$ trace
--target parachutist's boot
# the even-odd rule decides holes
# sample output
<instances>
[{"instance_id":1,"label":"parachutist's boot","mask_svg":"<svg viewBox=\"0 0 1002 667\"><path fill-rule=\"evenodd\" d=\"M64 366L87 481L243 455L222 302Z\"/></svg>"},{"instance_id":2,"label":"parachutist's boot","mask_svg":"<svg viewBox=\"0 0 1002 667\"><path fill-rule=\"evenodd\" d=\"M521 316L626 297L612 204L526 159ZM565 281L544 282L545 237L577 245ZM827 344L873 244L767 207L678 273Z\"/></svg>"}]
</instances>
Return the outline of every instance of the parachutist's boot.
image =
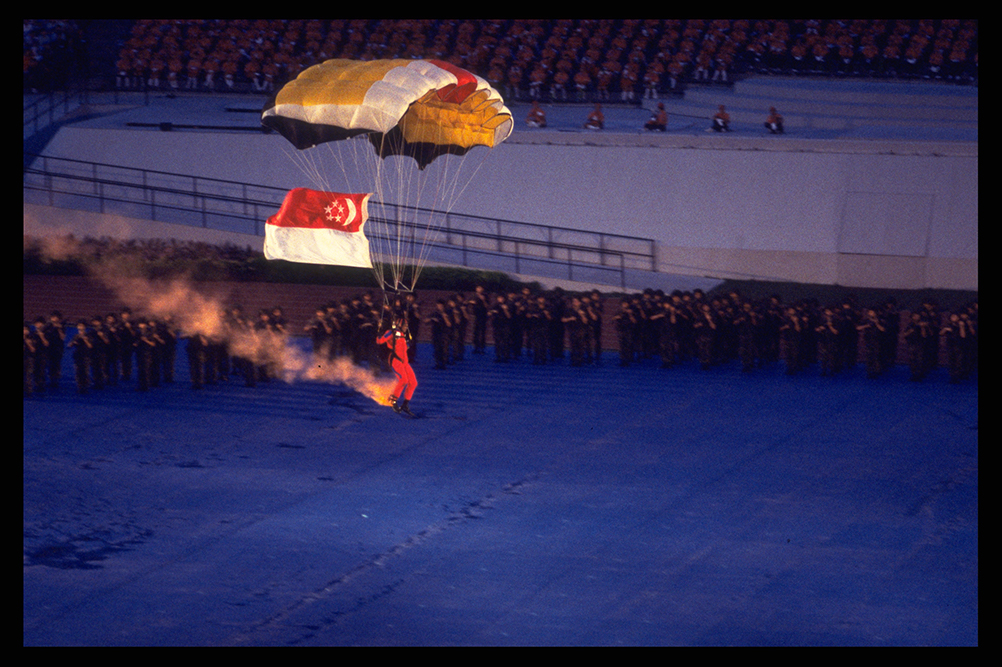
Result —
<instances>
[{"instance_id":1,"label":"parachutist's boot","mask_svg":"<svg viewBox=\"0 0 1002 667\"><path fill-rule=\"evenodd\" d=\"M398 413L402 411L398 403L398 399L391 395L389 398L389 403L393 410Z\"/></svg>"},{"instance_id":2,"label":"parachutist's boot","mask_svg":"<svg viewBox=\"0 0 1002 667\"><path fill-rule=\"evenodd\" d=\"M415 416L409 409L409 399L403 399L400 403L395 409L396 409L398 413L402 413L411 416Z\"/></svg>"}]
</instances>

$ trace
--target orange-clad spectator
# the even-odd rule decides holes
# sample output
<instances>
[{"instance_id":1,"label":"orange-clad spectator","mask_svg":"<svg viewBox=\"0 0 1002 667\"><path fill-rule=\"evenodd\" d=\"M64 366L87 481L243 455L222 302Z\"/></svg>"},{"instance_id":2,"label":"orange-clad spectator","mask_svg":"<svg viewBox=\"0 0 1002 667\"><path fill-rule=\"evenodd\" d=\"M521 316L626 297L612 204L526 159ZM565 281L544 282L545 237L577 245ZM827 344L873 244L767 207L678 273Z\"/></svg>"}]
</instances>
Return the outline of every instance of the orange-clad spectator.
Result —
<instances>
[{"instance_id":1,"label":"orange-clad spectator","mask_svg":"<svg viewBox=\"0 0 1002 667\"><path fill-rule=\"evenodd\" d=\"M639 78L638 72L634 63L629 63L624 68L620 76L620 81L621 97L622 101L633 101L635 98L636 88Z\"/></svg>"},{"instance_id":2,"label":"orange-clad spectator","mask_svg":"<svg viewBox=\"0 0 1002 667\"><path fill-rule=\"evenodd\" d=\"M604 67L598 71L596 78L596 88L597 96L601 99L609 99L609 90L614 77L614 72Z\"/></svg>"},{"instance_id":3,"label":"orange-clad spectator","mask_svg":"<svg viewBox=\"0 0 1002 667\"><path fill-rule=\"evenodd\" d=\"M142 86L147 72L147 61L143 58L142 54L136 54L132 59L132 74L133 80L137 86Z\"/></svg>"},{"instance_id":4,"label":"orange-clad spectator","mask_svg":"<svg viewBox=\"0 0 1002 667\"><path fill-rule=\"evenodd\" d=\"M167 69L168 69L167 78L169 87L175 90L179 88L179 77L184 68L179 52L173 52L168 62Z\"/></svg>"},{"instance_id":5,"label":"orange-clad spectator","mask_svg":"<svg viewBox=\"0 0 1002 667\"><path fill-rule=\"evenodd\" d=\"M584 65L576 72L573 78L578 100L581 101L586 100L588 92L591 87L592 79L587 65Z\"/></svg>"},{"instance_id":6,"label":"orange-clad spectator","mask_svg":"<svg viewBox=\"0 0 1002 667\"><path fill-rule=\"evenodd\" d=\"M554 99L567 100L567 86L570 81L570 77L567 71L563 69L558 69L554 74L550 92L550 97Z\"/></svg>"},{"instance_id":7,"label":"orange-clad spectator","mask_svg":"<svg viewBox=\"0 0 1002 667\"><path fill-rule=\"evenodd\" d=\"M765 122L765 126L771 134L784 134L783 117L778 112L775 107L770 107L768 116Z\"/></svg>"},{"instance_id":8,"label":"orange-clad spectator","mask_svg":"<svg viewBox=\"0 0 1002 667\"><path fill-rule=\"evenodd\" d=\"M673 91L677 89L680 81L685 72L685 62L684 58L674 57L668 64L666 71L668 78L668 88Z\"/></svg>"},{"instance_id":9,"label":"orange-clad spectator","mask_svg":"<svg viewBox=\"0 0 1002 667\"><path fill-rule=\"evenodd\" d=\"M546 70L541 64L537 64L532 70L529 77L529 90L530 98L535 99L539 99L541 89L546 80L548 75Z\"/></svg>"},{"instance_id":10,"label":"orange-clad spectator","mask_svg":"<svg viewBox=\"0 0 1002 667\"><path fill-rule=\"evenodd\" d=\"M261 69L263 76L262 91L269 92L274 90L276 79L278 75L279 69L276 63L272 60L269 59L262 63Z\"/></svg>"},{"instance_id":11,"label":"orange-clad spectator","mask_svg":"<svg viewBox=\"0 0 1002 667\"><path fill-rule=\"evenodd\" d=\"M599 130L604 129L604 115L600 103L596 103L594 108L587 118L583 126L584 129L595 130Z\"/></svg>"},{"instance_id":12,"label":"orange-clad spectator","mask_svg":"<svg viewBox=\"0 0 1002 667\"><path fill-rule=\"evenodd\" d=\"M646 70L644 77L644 99L656 99L659 95L659 90L661 74L657 67L653 65Z\"/></svg>"},{"instance_id":13,"label":"orange-clad spectator","mask_svg":"<svg viewBox=\"0 0 1002 667\"><path fill-rule=\"evenodd\" d=\"M189 59L187 66L187 72L186 89L197 89L198 85L198 78L201 72L201 66L202 62L200 58L193 57Z\"/></svg>"},{"instance_id":14,"label":"orange-clad spectator","mask_svg":"<svg viewBox=\"0 0 1002 667\"><path fill-rule=\"evenodd\" d=\"M224 76L224 82L227 87L231 89L234 87L236 74L239 70L239 66L235 57L229 57L220 65Z\"/></svg>"},{"instance_id":15,"label":"orange-clad spectator","mask_svg":"<svg viewBox=\"0 0 1002 667\"><path fill-rule=\"evenodd\" d=\"M733 58L732 53L728 50L722 49L718 52L714 62L714 73L712 79L715 82L727 82L729 78L729 72L733 62Z\"/></svg>"},{"instance_id":16,"label":"orange-clad spectator","mask_svg":"<svg viewBox=\"0 0 1002 667\"><path fill-rule=\"evenodd\" d=\"M244 66L244 75L252 84L254 91L261 91L263 82L262 78L260 61L255 58L250 58Z\"/></svg>"},{"instance_id":17,"label":"orange-clad spectator","mask_svg":"<svg viewBox=\"0 0 1002 667\"><path fill-rule=\"evenodd\" d=\"M644 125L644 129L650 131L658 131L665 132L667 128L667 115L664 104L663 102L659 102L656 111Z\"/></svg>"},{"instance_id":18,"label":"orange-clad spectator","mask_svg":"<svg viewBox=\"0 0 1002 667\"><path fill-rule=\"evenodd\" d=\"M523 71L520 65L515 63L508 68L507 75L509 89L509 93L512 97L518 99L521 95L521 86L523 75Z\"/></svg>"},{"instance_id":19,"label":"orange-clad spectator","mask_svg":"<svg viewBox=\"0 0 1002 667\"><path fill-rule=\"evenodd\" d=\"M720 105L717 112L713 115L712 119L711 128L713 131L720 132L730 131L730 116L727 112L724 105Z\"/></svg>"},{"instance_id":20,"label":"orange-clad spectator","mask_svg":"<svg viewBox=\"0 0 1002 667\"><path fill-rule=\"evenodd\" d=\"M526 119L526 123L529 127L538 128L545 128L547 124L545 111L539 105L538 101L534 100L533 99L531 107Z\"/></svg>"},{"instance_id":21,"label":"orange-clad spectator","mask_svg":"<svg viewBox=\"0 0 1002 667\"><path fill-rule=\"evenodd\" d=\"M116 77L116 86L119 88L127 88L131 87L131 77L132 65L130 57L123 52L117 62L117 67L118 73Z\"/></svg>"},{"instance_id":22,"label":"orange-clad spectator","mask_svg":"<svg viewBox=\"0 0 1002 667\"><path fill-rule=\"evenodd\" d=\"M160 53L156 53L151 57L149 68L148 85L152 88L159 88L165 65L164 60Z\"/></svg>"}]
</instances>

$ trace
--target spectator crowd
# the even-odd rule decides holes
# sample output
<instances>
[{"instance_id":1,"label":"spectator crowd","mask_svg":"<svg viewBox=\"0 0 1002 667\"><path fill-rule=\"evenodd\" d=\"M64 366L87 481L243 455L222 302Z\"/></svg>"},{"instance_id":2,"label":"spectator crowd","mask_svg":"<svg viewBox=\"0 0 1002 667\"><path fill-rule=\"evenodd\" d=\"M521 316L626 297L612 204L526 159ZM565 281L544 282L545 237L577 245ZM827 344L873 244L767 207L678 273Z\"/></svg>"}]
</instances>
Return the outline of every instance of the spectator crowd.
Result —
<instances>
[{"instance_id":1,"label":"spectator crowd","mask_svg":"<svg viewBox=\"0 0 1002 667\"><path fill-rule=\"evenodd\" d=\"M970 84L978 80L978 20L830 19L532 19L493 20L393 19L288 20L284 19L178 20L134 20L118 52L115 75L119 88L164 88L178 90L230 90L270 92L309 66L328 59L433 58L449 61L483 76L512 102L530 99L631 101L670 94L691 83L732 81L732 77L749 73L931 79ZM52 30L43 21L25 20L25 72L35 63Z\"/></svg>"}]
</instances>

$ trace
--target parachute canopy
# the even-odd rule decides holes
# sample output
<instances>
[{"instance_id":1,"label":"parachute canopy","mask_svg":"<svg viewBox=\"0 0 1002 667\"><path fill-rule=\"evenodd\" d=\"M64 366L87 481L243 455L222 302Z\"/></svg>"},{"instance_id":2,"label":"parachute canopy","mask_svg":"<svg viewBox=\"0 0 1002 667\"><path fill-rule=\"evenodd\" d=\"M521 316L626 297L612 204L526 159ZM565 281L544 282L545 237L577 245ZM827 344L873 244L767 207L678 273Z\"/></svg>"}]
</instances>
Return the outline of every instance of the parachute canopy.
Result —
<instances>
[{"instance_id":1,"label":"parachute canopy","mask_svg":"<svg viewBox=\"0 0 1002 667\"><path fill-rule=\"evenodd\" d=\"M280 133L300 150L366 133L380 157L403 155L413 157L422 169L442 154L462 155L475 146L495 147L510 135L513 125L512 117L499 94L482 78L444 61L399 59L364 61L333 59L308 68L279 90L263 109L262 124Z\"/></svg>"}]
</instances>

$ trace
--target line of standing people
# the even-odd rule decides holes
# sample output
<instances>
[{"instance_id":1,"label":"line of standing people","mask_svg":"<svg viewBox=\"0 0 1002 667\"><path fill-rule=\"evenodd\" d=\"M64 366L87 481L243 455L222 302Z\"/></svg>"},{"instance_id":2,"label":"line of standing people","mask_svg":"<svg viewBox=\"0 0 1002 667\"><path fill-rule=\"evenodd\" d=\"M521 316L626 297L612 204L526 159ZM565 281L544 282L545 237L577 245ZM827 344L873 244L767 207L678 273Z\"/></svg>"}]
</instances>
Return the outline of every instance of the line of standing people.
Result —
<instances>
[{"instance_id":1,"label":"line of standing people","mask_svg":"<svg viewBox=\"0 0 1002 667\"><path fill-rule=\"evenodd\" d=\"M178 334L170 318L135 317L127 307L119 313L109 313L104 316L98 315L67 325L60 312L54 311L48 318L38 317L31 323L25 323L23 341L24 351L23 390L25 396L58 389L64 353L68 351L72 356L77 392L84 393L130 381L135 377L137 390L146 391L163 383L173 383Z\"/></svg>"},{"instance_id":2,"label":"line of standing people","mask_svg":"<svg viewBox=\"0 0 1002 667\"><path fill-rule=\"evenodd\" d=\"M663 368L694 359L704 370L736 359L745 372L781 361L787 374L795 375L815 364L822 375L833 375L862 363L869 377L879 377L903 358L909 367L911 380L920 381L945 358L952 383L968 378L977 369L977 302L969 304L945 316L934 302L926 301L905 319L893 298L871 307L861 308L850 298L824 307L811 298L786 304L776 295L763 300L749 300L734 292L709 297L699 290L666 294L648 289L643 294L623 297L614 319L618 337L620 362L623 367L642 359L660 358Z\"/></svg>"}]
</instances>

